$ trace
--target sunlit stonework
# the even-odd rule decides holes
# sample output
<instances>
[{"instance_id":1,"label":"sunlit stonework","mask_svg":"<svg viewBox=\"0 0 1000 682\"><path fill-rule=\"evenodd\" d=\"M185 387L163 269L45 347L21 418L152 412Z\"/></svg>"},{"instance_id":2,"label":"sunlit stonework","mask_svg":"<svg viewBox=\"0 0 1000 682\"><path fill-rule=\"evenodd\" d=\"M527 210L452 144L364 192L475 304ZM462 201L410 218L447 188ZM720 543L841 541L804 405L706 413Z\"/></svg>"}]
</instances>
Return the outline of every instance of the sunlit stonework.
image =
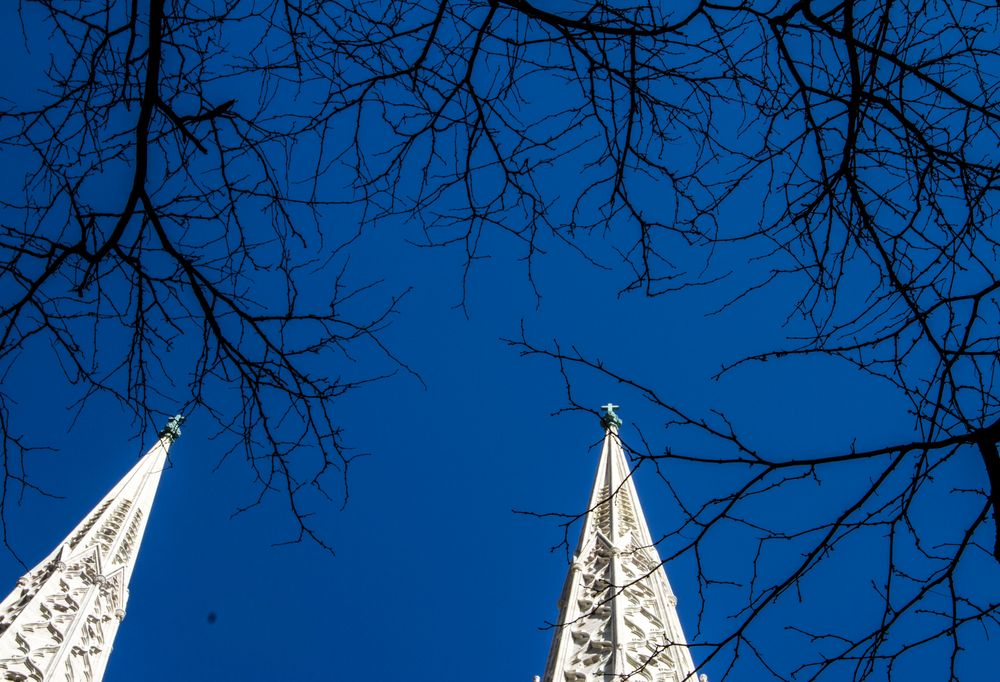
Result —
<instances>
[{"instance_id":1,"label":"sunlit stonework","mask_svg":"<svg viewBox=\"0 0 1000 682\"><path fill-rule=\"evenodd\" d=\"M599 466L578 546L559 604L559 619L543 682L696 682L696 672L676 611L676 600L651 539L619 437L620 421L609 404L603 421L606 431ZM170 444L179 436L180 418L173 419L150 450L46 559L20 579L14 591L0 603L0 679L15 681L99 681L103 677L117 629L125 614L129 582Z\"/></svg>"},{"instance_id":2,"label":"sunlit stonework","mask_svg":"<svg viewBox=\"0 0 1000 682\"><path fill-rule=\"evenodd\" d=\"M649 533L619 437L620 421L609 403L602 421L606 431L600 462L578 546L559 603L559 623L550 651L544 682L606 682L628 680L639 682L696 682L696 672L675 608L677 602Z\"/></svg>"},{"instance_id":3,"label":"sunlit stonework","mask_svg":"<svg viewBox=\"0 0 1000 682\"><path fill-rule=\"evenodd\" d=\"M16 681L99 681L103 676L118 627L125 614L129 582L170 444L179 436L180 417L175 417L161 433L158 442L77 526L51 554L19 580L13 592L0 603L0 679Z\"/></svg>"}]
</instances>

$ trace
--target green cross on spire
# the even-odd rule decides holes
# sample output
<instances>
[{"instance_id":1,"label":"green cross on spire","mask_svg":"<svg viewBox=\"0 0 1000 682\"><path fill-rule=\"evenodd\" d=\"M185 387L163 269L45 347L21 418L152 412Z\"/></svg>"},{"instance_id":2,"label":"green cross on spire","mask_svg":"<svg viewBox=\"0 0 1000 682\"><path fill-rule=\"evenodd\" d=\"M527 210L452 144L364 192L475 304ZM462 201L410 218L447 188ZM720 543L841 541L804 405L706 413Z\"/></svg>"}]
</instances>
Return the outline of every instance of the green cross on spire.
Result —
<instances>
[{"instance_id":1,"label":"green cross on spire","mask_svg":"<svg viewBox=\"0 0 1000 682\"><path fill-rule=\"evenodd\" d=\"M159 437L165 438L171 443L181 436L180 426L185 421L185 417L179 414L168 420L166 425L159 434Z\"/></svg>"},{"instance_id":2,"label":"green cross on spire","mask_svg":"<svg viewBox=\"0 0 1000 682\"><path fill-rule=\"evenodd\" d=\"M622 421L615 412L620 406L613 404L610 402L600 408L606 412L601 418L602 427L603 425L606 429L612 426L621 426Z\"/></svg>"}]
</instances>

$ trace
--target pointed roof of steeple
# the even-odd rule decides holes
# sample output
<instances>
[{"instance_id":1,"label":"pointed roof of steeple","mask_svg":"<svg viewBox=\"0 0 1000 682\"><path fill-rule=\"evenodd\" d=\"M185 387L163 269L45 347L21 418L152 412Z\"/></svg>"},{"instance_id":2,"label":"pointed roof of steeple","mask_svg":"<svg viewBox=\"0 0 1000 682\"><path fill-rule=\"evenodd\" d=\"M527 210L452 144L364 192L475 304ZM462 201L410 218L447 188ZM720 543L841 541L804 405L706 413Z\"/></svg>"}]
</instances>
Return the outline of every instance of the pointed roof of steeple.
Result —
<instances>
[{"instance_id":1,"label":"pointed roof of steeple","mask_svg":"<svg viewBox=\"0 0 1000 682\"><path fill-rule=\"evenodd\" d=\"M66 562L69 557L96 547L100 550L97 555L105 572L120 566L124 567L126 584L133 573L137 553L130 550L140 544L171 444L180 436L180 426L185 419L177 414L158 435L158 440L132 468L77 525L50 556L59 555L61 561ZM121 522L126 518L131 520L127 526Z\"/></svg>"},{"instance_id":2,"label":"pointed roof of steeple","mask_svg":"<svg viewBox=\"0 0 1000 682\"><path fill-rule=\"evenodd\" d=\"M129 582L170 445L179 436L182 417L178 416L170 420L153 446L46 558L19 580L13 592L0 603L0 674L14 675L9 679L85 679L99 681L103 675L119 623L124 618Z\"/></svg>"},{"instance_id":3,"label":"pointed roof of steeple","mask_svg":"<svg viewBox=\"0 0 1000 682\"><path fill-rule=\"evenodd\" d=\"M559 602L559 617L543 682L588 682L594 680L647 680L655 682L695 682L696 673L676 611L677 602L648 529L619 434L621 421L614 411L618 406L608 403L601 421L606 430L601 455L577 550Z\"/></svg>"}]
</instances>

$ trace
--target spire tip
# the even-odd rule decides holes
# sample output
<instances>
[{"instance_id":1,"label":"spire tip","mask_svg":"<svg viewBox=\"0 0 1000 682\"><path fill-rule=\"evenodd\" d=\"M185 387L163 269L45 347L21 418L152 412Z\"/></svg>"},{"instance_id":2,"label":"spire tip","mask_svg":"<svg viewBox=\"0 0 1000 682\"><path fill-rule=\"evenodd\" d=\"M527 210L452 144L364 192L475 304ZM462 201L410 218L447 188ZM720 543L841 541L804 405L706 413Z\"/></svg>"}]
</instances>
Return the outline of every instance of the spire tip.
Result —
<instances>
[{"instance_id":1,"label":"spire tip","mask_svg":"<svg viewBox=\"0 0 1000 682\"><path fill-rule=\"evenodd\" d=\"M180 426L185 420L185 416L178 414L168 420L167 425L159 432L159 437L167 440L172 444L181 434Z\"/></svg>"},{"instance_id":2,"label":"spire tip","mask_svg":"<svg viewBox=\"0 0 1000 682\"><path fill-rule=\"evenodd\" d=\"M620 406L610 402L600 408L605 411L601 418L601 424L605 429L609 429L612 427L621 427L622 421L615 412Z\"/></svg>"}]
</instances>

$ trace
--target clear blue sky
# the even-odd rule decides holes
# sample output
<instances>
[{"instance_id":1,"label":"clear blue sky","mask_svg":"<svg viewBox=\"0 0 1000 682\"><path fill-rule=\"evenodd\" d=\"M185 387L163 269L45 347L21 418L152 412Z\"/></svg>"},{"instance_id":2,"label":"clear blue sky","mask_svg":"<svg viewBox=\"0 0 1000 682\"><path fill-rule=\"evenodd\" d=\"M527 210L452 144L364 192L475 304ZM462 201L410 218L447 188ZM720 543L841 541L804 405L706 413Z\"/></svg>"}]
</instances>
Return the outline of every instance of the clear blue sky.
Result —
<instances>
[{"instance_id":1,"label":"clear blue sky","mask_svg":"<svg viewBox=\"0 0 1000 682\"><path fill-rule=\"evenodd\" d=\"M468 317L458 309L461 253L412 247L403 221L367 233L351 252L351 271L359 282L379 278L387 294L413 287L384 336L388 346L421 375L424 385L405 373L351 393L336 406L345 416L348 443L370 454L353 470L351 502L340 512L335 503L311 509L336 557L311 544L273 547L295 533L278 499L233 519L230 515L255 497L249 470L237 456L227 459L208 419L192 413L172 451L133 576L128 613L117 638L106 679L110 682L177 680L330 680L526 682L542 673L568 557L548 550L563 538L555 522L515 515L512 510L580 512L586 504L602 434L596 419L580 414L549 416L565 404L563 382L553 364L519 356L499 339L518 335L522 320L531 338L577 346L697 413L721 408L754 445L777 454L836 451L908 438L912 425L905 406L883 386L823 360L750 366L717 383L710 379L722 364L781 342L788 292L766 290L718 316L705 316L728 298L712 288L656 299L617 295L628 273L597 271L555 242L538 263L539 304L511 245L499 240L471 277ZM31 479L58 500L28 493L7 519L11 542L29 566L44 556L151 445L156 433L138 429L114 403L96 397L74 423L66 406L76 397L45 348L33 348L4 380L4 391L17 398L18 427L54 449L30 455ZM695 446L663 430L664 417L624 387L585 374L577 377L576 397L595 408L610 400L620 404L626 443L641 429L655 451ZM865 604L854 588L866 584L863 543L810 593L810 607L828 611L831 621L841 625ZM677 524L680 513L653 470L642 470L636 482L654 537ZM684 558L667 567L688 637L693 640L699 605L694 562ZM745 597L719 589L708 603L703 637L720 637ZM734 538L709 552L712 571L749 566L754 548ZM665 471L672 484L693 498L710 497L718 481L688 469ZM986 644L973 640L962 682L986 682L996 672ZM8 554L0 553L0 590L10 588L24 571ZM790 496L764 515L792 516L814 504L810 498ZM794 605L767 618L779 650ZM748 194L725 219L754 214L753 197ZM24 86L8 59L5 81ZM744 680L767 679L749 662ZM5 40L17 28L6 10ZM964 473L974 483L979 472L974 463Z\"/></svg>"},{"instance_id":2,"label":"clear blue sky","mask_svg":"<svg viewBox=\"0 0 1000 682\"><path fill-rule=\"evenodd\" d=\"M527 681L543 670L550 632L538 628L556 617L555 606L567 566L564 554L547 551L562 538L554 523L512 515L511 509L580 512L586 503L602 432L595 418L548 415L564 403L561 382L553 367L515 355L497 337L516 333L521 317L540 339L557 335L617 363L687 404L725 406L737 425L755 432L754 442L781 450L814 445L817 432L834 447L880 440L891 429L879 424L890 396L822 365L771 373L751 370L720 384L708 380L720 361L733 356L732 317L704 318L698 302L617 300L612 278L564 262L552 266L540 309L525 286L488 267L475 281L471 320L454 309L454 273L444 252L413 252L402 246L391 251L418 286L389 335L393 346L424 375L427 389L406 375L355 393L345 402L351 442L374 454L354 470L352 499L344 512L319 508L321 523L338 554L332 558L311 544L272 548L292 532L283 508L273 503L232 520L228 515L252 496L247 467L237 458L214 470L221 454L206 424L193 415L172 451L172 468L164 474L133 579L128 614L116 642L107 680L326 679ZM155 434L136 434L119 410L97 400L68 434L60 377L42 355L7 380L20 392L24 428L49 434L55 452L34 456L29 470L42 487L65 497L57 501L28 495L9 523L15 546L29 564L41 558L129 467ZM634 437L636 422L657 447L664 445L660 416L619 387L583 380L579 396L597 406L611 399L622 404L625 438ZM678 513L651 471L642 470L637 486L654 534L668 530ZM690 638L694 633L697 603L691 562L667 567ZM695 495L711 491L714 481L679 477L671 482ZM6 555L1 555L0 573L10 586L23 571ZM739 547L721 562L748 562L748 547ZM767 299L754 301L751 315L769 318ZM385 236L379 243L379 268L385 268ZM837 609L844 595L831 584ZM717 634L727 623L706 624ZM850 427L829 429L830 420ZM780 612L769 623L780 629Z\"/></svg>"}]
</instances>

